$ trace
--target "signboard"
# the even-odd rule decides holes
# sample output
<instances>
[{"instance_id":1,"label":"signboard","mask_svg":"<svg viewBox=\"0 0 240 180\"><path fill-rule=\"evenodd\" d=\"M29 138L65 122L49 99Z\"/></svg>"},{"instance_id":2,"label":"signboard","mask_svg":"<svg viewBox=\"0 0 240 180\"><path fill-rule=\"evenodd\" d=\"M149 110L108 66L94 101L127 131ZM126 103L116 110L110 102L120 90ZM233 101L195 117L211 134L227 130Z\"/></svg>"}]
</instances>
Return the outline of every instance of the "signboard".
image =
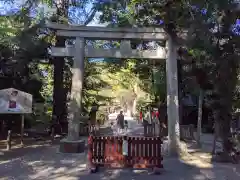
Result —
<instances>
[{"instance_id":1,"label":"signboard","mask_svg":"<svg viewBox=\"0 0 240 180\"><path fill-rule=\"evenodd\" d=\"M0 114L25 114L32 113L32 95L18 90L13 88L8 88L10 89L6 89L0 90Z\"/></svg>"}]
</instances>

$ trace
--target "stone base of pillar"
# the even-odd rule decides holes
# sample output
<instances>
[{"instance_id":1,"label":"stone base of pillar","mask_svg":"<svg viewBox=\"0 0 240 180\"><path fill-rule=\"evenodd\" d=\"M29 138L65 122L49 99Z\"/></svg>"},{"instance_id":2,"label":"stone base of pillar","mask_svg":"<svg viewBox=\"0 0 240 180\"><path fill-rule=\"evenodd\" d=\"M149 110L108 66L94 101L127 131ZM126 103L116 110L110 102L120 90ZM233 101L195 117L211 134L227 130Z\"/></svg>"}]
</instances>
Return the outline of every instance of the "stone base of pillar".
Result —
<instances>
[{"instance_id":1,"label":"stone base of pillar","mask_svg":"<svg viewBox=\"0 0 240 180\"><path fill-rule=\"evenodd\" d=\"M86 148L85 144L85 140L81 140L71 141L67 139L64 139L60 141L60 146L59 151L62 153L82 153L84 152Z\"/></svg>"}]
</instances>

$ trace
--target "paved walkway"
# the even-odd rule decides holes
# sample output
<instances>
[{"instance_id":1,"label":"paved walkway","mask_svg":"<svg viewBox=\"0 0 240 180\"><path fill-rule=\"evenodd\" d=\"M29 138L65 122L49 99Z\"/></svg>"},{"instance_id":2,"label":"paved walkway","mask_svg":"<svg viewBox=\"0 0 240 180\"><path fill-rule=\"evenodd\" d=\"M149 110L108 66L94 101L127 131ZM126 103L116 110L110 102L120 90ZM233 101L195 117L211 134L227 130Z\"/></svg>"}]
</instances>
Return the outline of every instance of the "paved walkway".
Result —
<instances>
[{"instance_id":1,"label":"paved walkway","mask_svg":"<svg viewBox=\"0 0 240 180\"><path fill-rule=\"evenodd\" d=\"M144 135L143 131L144 133L144 126L143 128L142 124L137 124L139 123L135 120L128 120L128 128L126 132L124 129L123 133L119 133L123 135L125 134L131 136L142 136ZM116 123L112 128L112 135L117 135L119 134L117 128L118 130Z\"/></svg>"}]
</instances>

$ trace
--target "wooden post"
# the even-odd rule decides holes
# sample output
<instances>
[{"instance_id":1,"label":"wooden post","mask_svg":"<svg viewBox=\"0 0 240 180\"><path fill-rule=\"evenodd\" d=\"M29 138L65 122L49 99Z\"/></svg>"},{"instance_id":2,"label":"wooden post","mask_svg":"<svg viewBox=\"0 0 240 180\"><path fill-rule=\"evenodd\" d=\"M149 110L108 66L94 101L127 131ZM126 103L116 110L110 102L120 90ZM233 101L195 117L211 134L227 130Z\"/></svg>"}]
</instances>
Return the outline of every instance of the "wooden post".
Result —
<instances>
[{"instance_id":1,"label":"wooden post","mask_svg":"<svg viewBox=\"0 0 240 180\"><path fill-rule=\"evenodd\" d=\"M53 142L54 141L55 133L55 123L51 128L51 141Z\"/></svg>"},{"instance_id":2,"label":"wooden post","mask_svg":"<svg viewBox=\"0 0 240 180\"><path fill-rule=\"evenodd\" d=\"M178 155L179 151L180 139L179 118L179 109L178 88L178 81L177 60L177 48L174 39L169 34L167 44L167 53L166 68L167 88L167 104L168 124L168 131L169 145L168 149L169 151L169 155Z\"/></svg>"},{"instance_id":3,"label":"wooden post","mask_svg":"<svg viewBox=\"0 0 240 180\"><path fill-rule=\"evenodd\" d=\"M195 129L194 124L190 124L190 138L191 140L195 140L194 133L194 127Z\"/></svg>"},{"instance_id":4,"label":"wooden post","mask_svg":"<svg viewBox=\"0 0 240 180\"><path fill-rule=\"evenodd\" d=\"M129 153L128 150L129 150L128 147L129 147L128 138L127 136L123 136L122 146L122 150L119 152L122 152L123 163L124 167L128 167L133 165L131 164L129 164L127 160L128 154Z\"/></svg>"},{"instance_id":5,"label":"wooden post","mask_svg":"<svg viewBox=\"0 0 240 180\"><path fill-rule=\"evenodd\" d=\"M87 157L88 161L87 163L88 167L90 173L96 173L98 170L98 166L97 168L96 164L93 163L93 137L90 135L88 138L88 153Z\"/></svg>"},{"instance_id":6,"label":"wooden post","mask_svg":"<svg viewBox=\"0 0 240 180\"><path fill-rule=\"evenodd\" d=\"M22 114L21 117L21 146L25 145L24 144L23 140L24 138L24 114Z\"/></svg>"},{"instance_id":7,"label":"wooden post","mask_svg":"<svg viewBox=\"0 0 240 180\"><path fill-rule=\"evenodd\" d=\"M199 93L198 108L198 114L197 129L197 144L200 148L201 144L201 140L202 128L202 112L203 98L204 98L203 95L203 90L201 89L199 89L200 92Z\"/></svg>"},{"instance_id":8,"label":"wooden post","mask_svg":"<svg viewBox=\"0 0 240 180\"><path fill-rule=\"evenodd\" d=\"M1 132L2 137L5 137L5 122L2 118Z\"/></svg>"},{"instance_id":9,"label":"wooden post","mask_svg":"<svg viewBox=\"0 0 240 180\"><path fill-rule=\"evenodd\" d=\"M144 128L144 136L147 136L147 128L146 124L143 124Z\"/></svg>"},{"instance_id":10,"label":"wooden post","mask_svg":"<svg viewBox=\"0 0 240 180\"><path fill-rule=\"evenodd\" d=\"M84 58L85 46L85 42L84 38L80 38L78 37L76 38L75 47L75 53L73 66L72 71L73 75L72 76L71 97L71 99L69 113L68 136L67 139L71 141L73 141L78 140L79 136L79 123L82 105L82 91L84 75Z\"/></svg>"},{"instance_id":11,"label":"wooden post","mask_svg":"<svg viewBox=\"0 0 240 180\"><path fill-rule=\"evenodd\" d=\"M8 130L7 141L7 150L11 150L11 146L12 134L12 130Z\"/></svg>"}]
</instances>

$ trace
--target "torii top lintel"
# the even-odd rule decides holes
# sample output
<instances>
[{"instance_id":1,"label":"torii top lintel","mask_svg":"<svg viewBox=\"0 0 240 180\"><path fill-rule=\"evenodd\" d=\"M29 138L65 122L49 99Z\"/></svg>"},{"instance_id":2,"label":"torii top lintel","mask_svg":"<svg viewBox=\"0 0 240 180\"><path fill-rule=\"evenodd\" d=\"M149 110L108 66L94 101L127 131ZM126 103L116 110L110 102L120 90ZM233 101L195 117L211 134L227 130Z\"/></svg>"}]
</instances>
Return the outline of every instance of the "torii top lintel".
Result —
<instances>
[{"instance_id":1,"label":"torii top lintel","mask_svg":"<svg viewBox=\"0 0 240 180\"><path fill-rule=\"evenodd\" d=\"M161 28L111 28L107 27L85 26L79 26L67 25L55 23L47 23L46 26L47 27L51 29L55 29L57 31L57 35L59 36L72 37L80 37L88 39L101 40L106 40L108 39L113 40L117 39L116 40L126 39L128 40L133 39L152 40L150 41L166 40L167 38L167 33Z\"/></svg>"}]
</instances>

